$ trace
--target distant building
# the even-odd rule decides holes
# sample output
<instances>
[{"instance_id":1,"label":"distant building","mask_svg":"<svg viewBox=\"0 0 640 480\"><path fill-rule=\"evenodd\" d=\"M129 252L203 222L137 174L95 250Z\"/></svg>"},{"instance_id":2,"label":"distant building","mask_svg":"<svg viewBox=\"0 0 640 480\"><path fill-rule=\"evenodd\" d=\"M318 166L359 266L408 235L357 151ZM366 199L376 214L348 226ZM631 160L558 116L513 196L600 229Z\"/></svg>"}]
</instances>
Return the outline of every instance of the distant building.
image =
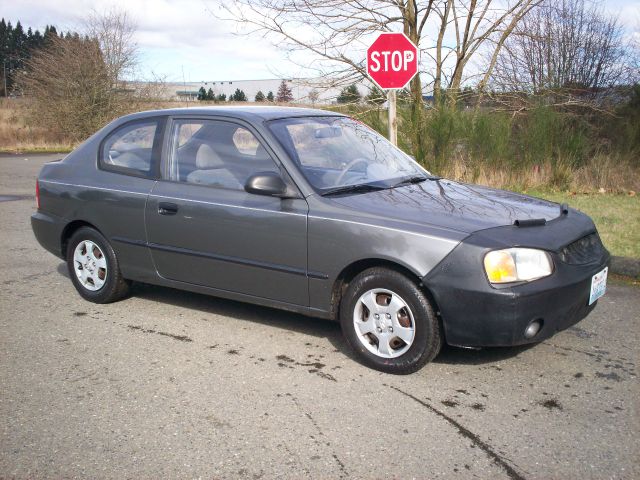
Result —
<instances>
[{"instance_id":1,"label":"distant building","mask_svg":"<svg viewBox=\"0 0 640 480\"><path fill-rule=\"evenodd\" d=\"M175 95L176 99L183 100L197 100L198 96L198 91L184 90L176 90Z\"/></svg>"}]
</instances>

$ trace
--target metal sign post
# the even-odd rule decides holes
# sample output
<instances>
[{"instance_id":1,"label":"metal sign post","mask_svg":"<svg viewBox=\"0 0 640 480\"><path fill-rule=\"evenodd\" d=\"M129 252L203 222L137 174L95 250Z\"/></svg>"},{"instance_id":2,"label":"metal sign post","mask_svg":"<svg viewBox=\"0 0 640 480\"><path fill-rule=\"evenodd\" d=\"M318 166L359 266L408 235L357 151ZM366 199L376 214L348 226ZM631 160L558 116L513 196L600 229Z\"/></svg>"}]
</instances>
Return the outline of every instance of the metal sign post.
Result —
<instances>
[{"instance_id":1,"label":"metal sign post","mask_svg":"<svg viewBox=\"0 0 640 480\"><path fill-rule=\"evenodd\" d=\"M388 117L389 139L392 144L397 146L397 97L395 89L390 89L387 91L388 111Z\"/></svg>"}]
</instances>

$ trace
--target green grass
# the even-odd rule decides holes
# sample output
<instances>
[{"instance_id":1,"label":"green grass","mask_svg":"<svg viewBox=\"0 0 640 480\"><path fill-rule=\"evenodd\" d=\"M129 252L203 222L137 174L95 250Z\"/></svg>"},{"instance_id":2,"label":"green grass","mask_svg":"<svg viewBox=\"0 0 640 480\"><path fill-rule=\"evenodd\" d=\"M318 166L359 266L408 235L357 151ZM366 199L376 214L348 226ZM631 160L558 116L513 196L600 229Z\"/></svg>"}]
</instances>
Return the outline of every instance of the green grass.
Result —
<instances>
[{"instance_id":1,"label":"green grass","mask_svg":"<svg viewBox=\"0 0 640 480\"><path fill-rule=\"evenodd\" d=\"M31 154L64 153L70 153L74 147L70 146L14 146L12 147L0 147L0 153L17 154Z\"/></svg>"},{"instance_id":2,"label":"green grass","mask_svg":"<svg viewBox=\"0 0 640 480\"><path fill-rule=\"evenodd\" d=\"M638 196L603 194L573 194L566 192L552 192L528 191L524 193L560 203L565 203L587 214L592 218L605 245L612 255L636 258L640 258L640 200Z\"/></svg>"}]
</instances>

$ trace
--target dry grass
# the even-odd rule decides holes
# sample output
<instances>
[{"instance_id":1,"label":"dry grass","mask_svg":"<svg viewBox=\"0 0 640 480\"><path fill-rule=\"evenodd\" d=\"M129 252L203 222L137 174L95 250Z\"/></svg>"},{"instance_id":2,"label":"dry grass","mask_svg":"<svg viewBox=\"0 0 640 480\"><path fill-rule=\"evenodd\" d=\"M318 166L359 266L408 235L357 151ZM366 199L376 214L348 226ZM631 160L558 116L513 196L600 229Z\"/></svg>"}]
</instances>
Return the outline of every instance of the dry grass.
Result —
<instances>
[{"instance_id":1,"label":"dry grass","mask_svg":"<svg viewBox=\"0 0 640 480\"><path fill-rule=\"evenodd\" d=\"M66 138L61 134L52 132L44 127L31 120L29 114L30 104L28 98L0 98L0 152L7 153L54 153L71 151L79 142ZM136 103L136 109L140 111L145 110L194 106L194 102L160 102L150 101Z\"/></svg>"},{"instance_id":2,"label":"dry grass","mask_svg":"<svg viewBox=\"0 0 640 480\"><path fill-rule=\"evenodd\" d=\"M534 189L553 191L567 191L577 193L599 193L603 191L607 193L624 194L640 191L640 170L634 167L624 160L614 160L611 156L603 155L594 156L586 165L574 169L570 165L559 162L554 165L548 163L520 169L501 166L494 166L486 164L476 165L471 164L462 157L455 158L445 166L444 171L434 172L444 177L470 183L475 183L500 188L520 191Z\"/></svg>"},{"instance_id":3,"label":"dry grass","mask_svg":"<svg viewBox=\"0 0 640 480\"><path fill-rule=\"evenodd\" d=\"M79 142L66 138L62 135L54 133L30 120L29 112L30 106L28 98L0 98L0 152L7 153L54 153L71 151ZM209 106L239 105L247 103L227 102L222 104L213 102L160 101L146 100L139 100L131 105L132 111L138 111L173 108L183 108Z\"/></svg>"},{"instance_id":4,"label":"dry grass","mask_svg":"<svg viewBox=\"0 0 640 480\"><path fill-rule=\"evenodd\" d=\"M32 152L36 151L51 152L60 152L69 151L74 146L69 140L57 135L38 125L30 124L27 120L28 100L21 98L1 98L0 103L0 152Z\"/></svg>"}]
</instances>

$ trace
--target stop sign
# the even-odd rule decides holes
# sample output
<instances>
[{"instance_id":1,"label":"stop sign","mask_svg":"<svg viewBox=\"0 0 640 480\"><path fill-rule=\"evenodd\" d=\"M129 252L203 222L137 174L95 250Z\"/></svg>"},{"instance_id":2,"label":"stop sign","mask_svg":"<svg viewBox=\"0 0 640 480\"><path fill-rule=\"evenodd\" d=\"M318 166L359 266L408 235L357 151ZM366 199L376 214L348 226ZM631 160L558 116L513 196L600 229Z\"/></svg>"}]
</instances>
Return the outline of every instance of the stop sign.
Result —
<instances>
[{"instance_id":1,"label":"stop sign","mask_svg":"<svg viewBox=\"0 0 640 480\"><path fill-rule=\"evenodd\" d=\"M367 50L367 73L381 89L401 89L415 76L418 70L417 48L404 33L381 33Z\"/></svg>"}]
</instances>

